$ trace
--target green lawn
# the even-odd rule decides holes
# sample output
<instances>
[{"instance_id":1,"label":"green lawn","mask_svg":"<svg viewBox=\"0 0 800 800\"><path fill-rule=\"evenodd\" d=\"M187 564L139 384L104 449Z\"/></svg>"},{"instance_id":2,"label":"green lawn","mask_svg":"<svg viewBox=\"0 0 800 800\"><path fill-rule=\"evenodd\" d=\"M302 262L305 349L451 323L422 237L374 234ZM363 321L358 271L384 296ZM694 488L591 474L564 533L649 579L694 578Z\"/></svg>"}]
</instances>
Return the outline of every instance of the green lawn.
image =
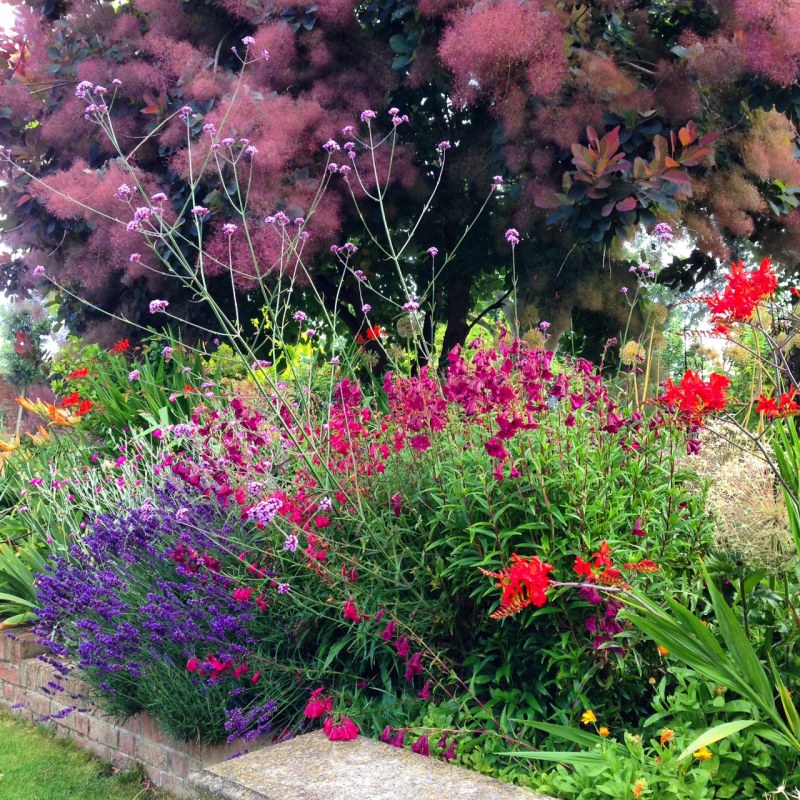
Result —
<instances>
[{"instance_id":1,"label":"green lawn","mask_svg":"<svg viewBox=\"0 0 800 800\"><path fill-rule=\"evenodd\" d=\"M0 711L0 800L170 800L168 795L146 789L138 773L116 774L108 764L99 760L67 739L57 737L45 729L25 722Z\"/></svg>"}]
</instances>

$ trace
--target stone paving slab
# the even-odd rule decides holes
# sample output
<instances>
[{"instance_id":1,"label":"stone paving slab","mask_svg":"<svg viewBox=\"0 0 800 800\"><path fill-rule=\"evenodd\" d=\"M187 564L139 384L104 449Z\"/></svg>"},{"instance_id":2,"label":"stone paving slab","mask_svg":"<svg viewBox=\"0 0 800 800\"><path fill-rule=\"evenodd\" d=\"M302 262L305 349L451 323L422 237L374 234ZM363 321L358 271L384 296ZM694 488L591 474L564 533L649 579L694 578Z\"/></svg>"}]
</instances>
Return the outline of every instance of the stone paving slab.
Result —
<instances>
[{"instance_id":1,"label":"stone paving slab","mask_svg":"<svg viewBox=\"0 0 800 800\"><path fill-rule=\"evenodd\" d=\"M554 800L525 789L361 736L350 742L332 742L319 730L238 758L205 769L189 778L190 783L204 800Z\"/></svg>"}]
</instances>

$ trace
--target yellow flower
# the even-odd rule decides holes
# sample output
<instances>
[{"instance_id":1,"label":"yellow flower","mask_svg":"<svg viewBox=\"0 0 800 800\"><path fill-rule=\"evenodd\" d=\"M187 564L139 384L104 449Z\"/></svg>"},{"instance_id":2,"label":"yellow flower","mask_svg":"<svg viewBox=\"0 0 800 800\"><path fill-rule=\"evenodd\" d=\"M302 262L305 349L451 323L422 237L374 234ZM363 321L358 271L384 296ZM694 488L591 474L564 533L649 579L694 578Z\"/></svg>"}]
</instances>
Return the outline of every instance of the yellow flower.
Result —
<instances>
[{"instance_id":1,"label":"yellow flower","mask_svg":"<svg viewBox=\"0 0 800 800\"><path fill-rule=\"evenodd\" d=\"M660 737L660 743L662 747L671 740L673 739L674 735L673 731L666 728L662 730Z\"/></svg>"},{"instance_id":2,"label":"yellow flower","mask_svg":"<svg viewBox=\"0 0 800 800\"><path fill-rule=\"evenodd\" d=\"M591 724L596 722L597 718L595 714L592 710L587 710L581 715L581 720L582 724L587 725Z\"/></svg>"},{"instance_id":3,"label":"yellow flower","mask_svg":"<svg viewBox=\"0 0 800 800\"><path fill-rule=\"evenodd\" d=\"M604 726L600 726L598 730L598 734L602 737L608 737L610 733L608 727Z\"/></svg>"},{"instance_id":4,"label":"yellow flower","mask_svg":"<svg viewBox=\"0 0 800 800\"><path fill-rule=\"evenodd\" d=\"M634 798L640 798L644 791L647 786L647 781L643 779L639 779L634 783L633 790L633 794Z\"/></svg>"},{"instance_id":5,"label":"yellow flower","mask_svg":"<svg viewBox=\"0 0 800 800\"><path fill-rule=\"evenodd\" d=\"M662 656L665 656L669 654L669 649L661 645L660 644L657 648L658 653Z\"/></svg>"},{"instance_id":6,"label":"yellow flower","mask_svg":"<svg viewBox=\"0 0 800 800\"><path fill-rule=\"evenodd\" d=\"M693 757L699 760L708 760L712 758L712 753L705 745L698 750L692 753Z\"/></svg>"}]
</instances>

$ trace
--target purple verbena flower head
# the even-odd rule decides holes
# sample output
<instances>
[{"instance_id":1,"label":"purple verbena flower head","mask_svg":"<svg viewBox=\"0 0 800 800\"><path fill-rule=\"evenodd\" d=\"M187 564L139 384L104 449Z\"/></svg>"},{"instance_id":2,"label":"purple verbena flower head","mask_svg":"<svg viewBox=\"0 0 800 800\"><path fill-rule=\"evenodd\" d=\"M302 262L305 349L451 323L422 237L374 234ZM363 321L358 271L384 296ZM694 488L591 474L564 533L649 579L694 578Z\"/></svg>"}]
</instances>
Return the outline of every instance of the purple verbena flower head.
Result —
<instances>
[{"instance_id":1,"label":"purple verbena flower head","mask_svg":"<svg viewBox=\"0 0 800 800\"><path fill-rule=\"evenodd\" d=\"M666 223L658 223L653 230L653 234L663 243L671 242L674 237L673 231L670 225Z\"/></svg>"},{"instance_id":2,"label":"purple verbena flower head","mask_svg":"<svg viewBox=\"0 0 800 800\"><path fill-rule=\"evenodd\" d=\"M330 153L342 150L340 146L334 139L329 139L322 146L325 151Z\"/></svg>"},{"instance_id":3,"label":"purple verbena flower head","mask_svg":"<svg viewBox=\"0 0 800 800\"><path fill-rule=\"evenodd\" d=\"M435 246L431 246L433 247L428 248L426 252L427 254L433 258L438 255L439 251Z\"/></svg>"},{"instance_id":4,"label":"purple verbena flower head","mask_svg":"<svg viewBox=\"0 0 800 800\"><path fill-rule=\"evenodd\" d=\"M92 91L93 87L92 82L88 81L81 81L76 88L75 92L75 96L81 99L86 99L87 95Z\"/></svg>"},{"instance_id":5,"label":"purple verbena flower head","mask_svg":"<svg viewBox=\"0 0 800 800\"><path fill-rule=\"evenodd\" d=\"M368 109L361 112L360 117L361 122L367 123L369 125L371 120L375 119L377 116L376 112Z\"/></svg>"},{"instance_id":6,"label":"purple verbena flower head","mask_svg":"<svg viewBox=\"0 0 800 800\"><path fill-rule=\"evenodd\" d=\"M206 216L210 213L208 208L199 205L195 206L191 209L191 213L196 216L194 217L202 218Z\"/></svg>"},{"instance_id":7,"label":"purple verbena flower head","mask_svg":"<svg viewBox=\"0 0 800 800\"><path fill-rule=\"evenodd\" d=\"M129 261L132 263L139 263L141 260L141 254L137 253L132 253L129 257Z\"/></svg>"},{"instance_id":8,"label":"purple verbena flower head","mask_svg":"<svg viewBox=\"0 0 800 800\"><path fill-rule=\"evenodd\" d=\"M37 265L34 269L33 272L33 276L37 277L45 275L45 267L41 265Z\"/></svg>"},{"instance_id":9,"label":"purple verbena flower head","mask_svg":"<svg viewBox=\"0 0 800 800\"><path fill-rule=\"evenodd\" d=\"M366 315L370 313L372 309L371 305L365 303L362 307L362 313Z\"/></svg>"},{"instance_id":10,"label":"purple verbena flower head","mask_svg":"<svg viewBox=\"0 0 800 800\"><path fill-rule=\"evenodd\" d=\"M294 321L299 322L303 322L308 319L308 315L303 310L297 310L293 315Z\"/></svg>"},{"instance_id":11,"label":"purple verbena flower head","mask_svg":"<svg viewBox=\"0 0 800 800\"><path fill-rule=\"evenodd\" d=\"M510 228L505 232L504 237L508 243L509 243L514 247L520 243L520 235L518 230L514 228Z\"/></svg>"},{"instance_id":12,"label":"purple verbena flower head","mask_svg":"<svg viewBox=\"0 0 800 800\"><path fill-rule=\"evenodd\" d=\"M165 311L169 305L169 302L165 300L157 300L152 300L149 304L149 310L151 314L154 314Z\"/></svg>"},{"instance_id":13,"label":"purple verbena flower head","mask_svg":"<svg viewBox=\"0 0 800 800\"><path fill-rule=\"evenodd\" d=\"M222 227L222 231L224 235L228 236L232 236L238 230L238 226L233 223L225 223Z\"/></svg>"},{"instance_id":14,"label":"purple verbena flower head","mask_svg":"<svg viewBox=\"0 0 800 800\"><path fill-rule=\"evenodd\" d=\"M180 109L179 114L179 118L184 121L188 120L194 116L193 110L191 106L185 105Z\"/></svg>"},{"instance_id":15,"label":"purple verbena flower head","mask_svg":"<svg viewBox=\"0 0 800 800\"><path fill-rule=\"evenodd\" d=\"M444 140L439 143L435 148L442 153L446 152L447 150L451 149L452 146L449 140Z\"/></svg>"},{"instance_id":16,"label":"purple verbena flower head","mask_svg":"<svg viewBox=\"0 0 800 800\"><path fill-rule=\"evenodd\" d=\"M255 44L255 39L251 36L246 36L241 39L243 45L244 44L247 47L254 46Z\"/></svg>"}]
</instances>

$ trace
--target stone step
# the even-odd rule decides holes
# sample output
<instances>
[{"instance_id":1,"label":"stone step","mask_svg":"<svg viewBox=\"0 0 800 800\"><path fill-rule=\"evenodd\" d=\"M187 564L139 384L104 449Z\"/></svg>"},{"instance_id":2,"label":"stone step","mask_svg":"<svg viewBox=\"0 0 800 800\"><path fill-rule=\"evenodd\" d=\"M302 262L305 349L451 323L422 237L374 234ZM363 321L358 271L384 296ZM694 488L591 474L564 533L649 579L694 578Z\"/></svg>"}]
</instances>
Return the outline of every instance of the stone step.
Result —
<instances>
[{"instance_id":1,"label":"stone step","mask_svg":"<svg viewBox=\"0 0 800 800\"><path fill-rule=\"evenodd\" d=\"M203 800L369 800L554 800L544 796L471 771L360 736L349 742L330 742L321 730L207 768L188 779Z\"/></svg>"}]
</instances>

